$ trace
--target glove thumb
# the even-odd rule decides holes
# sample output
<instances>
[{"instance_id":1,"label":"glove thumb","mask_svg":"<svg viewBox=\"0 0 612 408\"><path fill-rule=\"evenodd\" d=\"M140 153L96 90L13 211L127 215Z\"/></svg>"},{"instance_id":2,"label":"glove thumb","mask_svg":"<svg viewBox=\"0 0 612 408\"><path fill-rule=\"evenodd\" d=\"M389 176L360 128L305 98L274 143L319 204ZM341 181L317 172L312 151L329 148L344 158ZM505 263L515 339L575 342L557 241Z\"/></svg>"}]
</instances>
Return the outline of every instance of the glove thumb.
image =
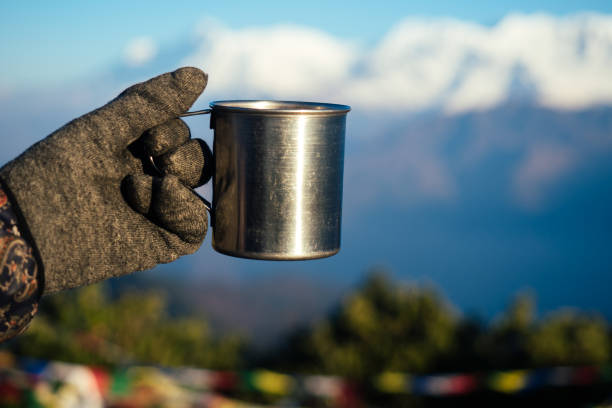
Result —
<instances>
[{"instance_id":1,"label":"glove thumb","mask_svg":"<svg viewBox=\"0 0 612 408\"><path fill-rule=\"evenodd\" d=\"M197 68L191 67L185 67L172 72L163 74L141 83L136 84L128 88L117 97L106 105L90 114L104 118L111 118L115 121L119 121L127 131L116 132L114 136L114 148L123 149L141 136L144 131L176 117L190 108L205 88L207 83L207 74Z\"/></svg>"}]
</instances>

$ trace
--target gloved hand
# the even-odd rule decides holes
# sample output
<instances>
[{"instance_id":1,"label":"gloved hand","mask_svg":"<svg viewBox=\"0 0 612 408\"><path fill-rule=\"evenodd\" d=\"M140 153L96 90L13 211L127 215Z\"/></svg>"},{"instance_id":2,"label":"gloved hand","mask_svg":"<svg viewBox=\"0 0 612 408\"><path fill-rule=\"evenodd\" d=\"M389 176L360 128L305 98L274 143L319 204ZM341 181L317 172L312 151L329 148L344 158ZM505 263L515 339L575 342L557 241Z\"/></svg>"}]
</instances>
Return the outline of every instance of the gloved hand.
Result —
<instances>
[{"instance_id":1,"label":"gloved hand","mask_svg":"<svg viewBox=\"0 0 612 408\"><path fill-rule=\"evenodd\" d=\"M211 153L202 140L190 139L189 127L176 116L188 110L207 85L207 75L195 68L183 68L130 87L106 105L70 122L0 169L0 178L19 211L42 261L46 294L153 267L158 264L172 261L183 255L195 252L205 238L208 222L205 206L191 188L205 183L210 176L204 165ZM164 175L152 173L144 160L150 154L159 157Z\"/></svg>"}]
</instances>

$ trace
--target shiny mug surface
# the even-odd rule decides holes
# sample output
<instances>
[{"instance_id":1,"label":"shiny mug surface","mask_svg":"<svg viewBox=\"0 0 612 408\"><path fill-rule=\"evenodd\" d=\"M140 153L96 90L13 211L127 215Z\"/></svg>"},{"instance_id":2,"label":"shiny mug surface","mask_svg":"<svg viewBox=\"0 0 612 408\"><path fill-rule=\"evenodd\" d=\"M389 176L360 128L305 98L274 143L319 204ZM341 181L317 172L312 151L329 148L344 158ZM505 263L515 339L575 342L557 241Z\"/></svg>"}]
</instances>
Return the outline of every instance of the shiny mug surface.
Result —
<instances>
[{"instance_id":1,"label":"shiny mug surface","mask_svg":"<svg viewBox=\"0 0 612 408\"><path fill-rule=\"evenodd\" d=\"M333 255L340 249L344 147L346 116L351 107L343 105L305 102L233 100L211 102L210 127L215 130L213 151L215 166L213 177L212 225L213 229L212 245L217 252L237 257L273 260L297 260L321 258Z\"/></svg>"}]
</instances>

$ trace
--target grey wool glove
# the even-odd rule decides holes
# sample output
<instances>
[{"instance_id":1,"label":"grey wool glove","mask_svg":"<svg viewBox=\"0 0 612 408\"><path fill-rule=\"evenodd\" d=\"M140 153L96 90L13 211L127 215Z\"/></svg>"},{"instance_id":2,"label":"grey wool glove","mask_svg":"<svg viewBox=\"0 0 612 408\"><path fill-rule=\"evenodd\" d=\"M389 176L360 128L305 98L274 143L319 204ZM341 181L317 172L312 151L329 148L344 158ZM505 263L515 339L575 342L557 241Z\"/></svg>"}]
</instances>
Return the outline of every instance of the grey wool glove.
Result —
<instances>
[{"instance_id":1,"label":"grey wool glove","mask_svg":"<svg viewBox=\"0 0 612 408\"><path fill-rule=\"evenodd\" d=\"M0 169L0 180L9 193L37 249L44 273L44 294L88 284L135 271L149 269L160 263L166 263L197 250L205 237L208 221L205 206L191 188L207 182L210 151L202 140L190 139L189 127L176 116L188 110L205 88L208 78L201 70L187 67L132 86L106 105L70 122L46 138L32 146L21 155ZM146 163L149 154L155 155L163 174L156 174Z\"/></svg>"}]
</instances>

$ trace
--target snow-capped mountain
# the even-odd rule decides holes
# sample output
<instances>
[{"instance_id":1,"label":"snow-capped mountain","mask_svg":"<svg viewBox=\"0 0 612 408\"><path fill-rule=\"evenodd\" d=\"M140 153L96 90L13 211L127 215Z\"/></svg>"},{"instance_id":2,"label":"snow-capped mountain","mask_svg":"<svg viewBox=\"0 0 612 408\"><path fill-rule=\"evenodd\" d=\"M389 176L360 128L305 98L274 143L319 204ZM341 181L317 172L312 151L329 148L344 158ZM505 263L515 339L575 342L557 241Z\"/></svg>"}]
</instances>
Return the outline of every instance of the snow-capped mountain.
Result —
<instances>
[{"instance_id":1,"label":"snow-capped mountain","mask_svg":"<svg viewBox=\"0 0 612 408\"><path fill-rule=\"evenodd\" d=\"M142 39L126 48L125 59L104 74L58 88L21 90L0 93L0 124L3 134L0 162L6 161L65 122L108 101L129 84L184 65L197 65L209 73L209 85L195 108L205 107L210 99L261 98L328 101L352 105L354 109L348 116L345 177L343 250L328 260L291 264L291 270L351 283L371 265L388 265L397 275L436 282L460 307L495 312L520 288L534 287L544 309L567 305L594 308L612 316L609 289L612 284L610 245L612 189L612 15L585 14L559 17L544 15L511 15L491 26L450 19L409 18L389 30L377 43L365 44L309 28L286 25L235 29L207 20L192 38L163 48ZM287 265L241 261L215 254L207 241L200 252L180 265L199 274L241 276L269 271L281 273ZM194 136L211 138L207 120L195 117L188 122Z\"/></svg>"}]
</instances>

